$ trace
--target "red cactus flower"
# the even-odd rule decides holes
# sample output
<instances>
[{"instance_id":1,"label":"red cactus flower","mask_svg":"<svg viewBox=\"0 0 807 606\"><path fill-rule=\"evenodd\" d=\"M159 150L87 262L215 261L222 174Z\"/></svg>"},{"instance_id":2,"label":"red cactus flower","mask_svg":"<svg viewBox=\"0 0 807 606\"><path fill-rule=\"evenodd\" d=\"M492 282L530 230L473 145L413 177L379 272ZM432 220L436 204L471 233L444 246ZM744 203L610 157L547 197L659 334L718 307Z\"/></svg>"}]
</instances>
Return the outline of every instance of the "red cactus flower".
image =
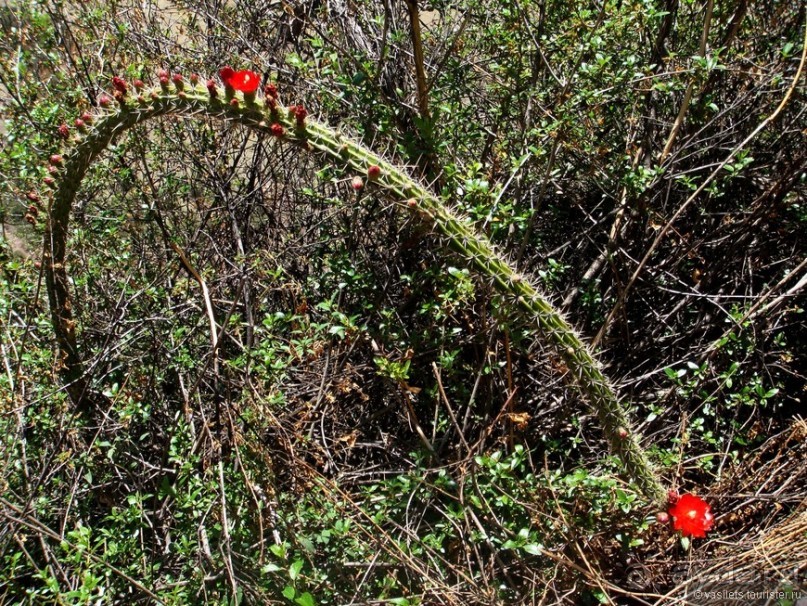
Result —
<instances>
[{"instance_id":1,"label":"red cactus flower","mask_svg":"<svg viewBox=\"0 0 807 606\"><path fill-rule=\"evenodd\" d=\"M247 70L243 70L232 73L226 82L235 90L240 91L246 95L254 95L260 86L261 78L257 73Z\"/></svg>"},{"instance_id":2,"label":"red cactus flower","mask_svg":"<svg viewBox=\"0 0 807 606\"><path fill-rule=\"evenodd\" d=\"M281 124L277 123L273 123L270 128L271 134L279 138L285 134L285 130Z\"/></svg>"},{"instance_id":3,"label":"red cactus flower","mask_svg":"<svg viewBox=\"0 0 807 606\"><path fill-rule=\"evenodd\" d=\"M128 89L126 82L121 78L117 76L113 76L112 81L113 88L117 91L124 95L127 93Z\"/></svg>"},{"instance_id":4,"label":"red cactus flower","mask_svg":"<svg viewBox=\"0 0 807 606\"><path fill-rule=\"evenodd\" d=\"M367 170L367 175L369 180L376 180L380 176L382 171L380 167L376 165L370 165Z\"/></svg>"},{"instance_id":5,"label":"red cactus flower","mask_svg":"<svg viewBox=\"0 0 807 606\"><path fill-rule=\"evenodd\" d=\"M673 520L673 525L675 530L680 530L684 536L690 536L698 538L703 538L712 527L714 522L714 517L711 511L711 507L702 499L696 496L689 494L684 494L669 508L668 512Z\"/></svg>"},{"instance_id":6,"label":"red cactus flower","mask_svg":"<svg viewBox=\"0 0 807 606\"><path fill-rule=\"evenodd\" d=\"M59 136L65 139L68 139L70 135L69 129L67 125L65 124L61 124L58 128L58 130Z\"/></svg>"}]
</instances>

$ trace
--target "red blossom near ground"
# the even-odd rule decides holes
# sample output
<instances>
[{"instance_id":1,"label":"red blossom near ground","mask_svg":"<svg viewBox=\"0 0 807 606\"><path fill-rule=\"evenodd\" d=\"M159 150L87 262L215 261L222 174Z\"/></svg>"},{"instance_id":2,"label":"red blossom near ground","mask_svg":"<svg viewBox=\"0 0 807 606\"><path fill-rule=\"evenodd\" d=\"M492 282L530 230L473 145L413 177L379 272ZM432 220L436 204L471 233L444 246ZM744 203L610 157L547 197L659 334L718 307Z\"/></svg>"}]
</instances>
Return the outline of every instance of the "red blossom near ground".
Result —
<instances>
[{"instance_id":1,"label":"red blossom near ground","mask_svg":"<svg viewBox=\"0 0 807 606\"><path fill-rule=\"evenodd\" d=\"M671 505L668 511L673 520L673 526L675 530L680 530L685 537L704 538L715 522L709 504L699 497L689 494L684 494L679 497L676 502Z\"/></svg>"},{"instance_id":2,"label":"red blossom near ground","mask_svg":"<svg viewBox=\"0 0 807 606\"><path fill-rule=\"evenodd\" d=\"M277 137L281 137L285 134L285 130L282 125L277 123L273 123L270 128L270 131L272 135Z\"/></svg>"}]
</instances>

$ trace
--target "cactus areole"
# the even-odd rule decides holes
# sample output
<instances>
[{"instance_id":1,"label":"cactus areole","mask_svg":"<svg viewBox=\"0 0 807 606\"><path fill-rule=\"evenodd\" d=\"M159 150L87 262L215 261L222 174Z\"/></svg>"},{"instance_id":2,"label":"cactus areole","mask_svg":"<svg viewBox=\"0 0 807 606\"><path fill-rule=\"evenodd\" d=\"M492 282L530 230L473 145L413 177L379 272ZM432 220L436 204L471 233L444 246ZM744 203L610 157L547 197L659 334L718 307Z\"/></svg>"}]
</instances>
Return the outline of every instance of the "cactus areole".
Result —
<instances>
[{"instance_id":1,"label":"cactus areole","mask_svg":"<svg viewBox=\"0 0 807 606\"><path fill-rule=\"evenodd\" d=\"M73 201L89 167L110 144L129 129L152 118L169 115L218 118L264 132L321 155L325 161L343 167L359 176L368 176L379 195L385 195L446 238L448 245L472 268L488 280L557 352L569 370L571 382L596 413L613 452L620 457L627 475L651 502L666 503L666 493L633 432L625 407L589 349L576 332L531 281L521 276L483 235L477 233L469 221L456 214L420 184L370 150L311 119L302 106L284 107L279 104L274 84L263 87L264 99L255 94L253 77L223 69L224 91L212 80L197 86L195 79L185 82L181 76L170 78L164 70L158 72L160 86L135 93L120 77L114 81L114 101L104 94L99 115L81 119L85 127L71 138L55 163L51 157L51 175L43 180L51 197L43 254L53 324L60 354L59 363L67 391L81 412L90 412L93 406L77 340L66 263L69 221ZM68 129L59 127L59 135L71 134Z\"/></svg>"}]
</instances>

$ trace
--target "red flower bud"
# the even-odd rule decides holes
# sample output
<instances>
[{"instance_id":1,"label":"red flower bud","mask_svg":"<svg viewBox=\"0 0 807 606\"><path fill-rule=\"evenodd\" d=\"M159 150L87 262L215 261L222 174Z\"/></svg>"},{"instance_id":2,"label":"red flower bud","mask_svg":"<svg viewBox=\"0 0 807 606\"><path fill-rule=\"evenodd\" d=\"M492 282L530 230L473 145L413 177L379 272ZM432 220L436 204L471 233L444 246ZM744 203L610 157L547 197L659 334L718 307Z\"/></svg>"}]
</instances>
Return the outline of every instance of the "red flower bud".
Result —
<instances>
[{"instance_id":1,"label":"red flower bud","mask_svg":"<svg viewBox=\"0 0 807 606\"><path fill-rule=\"evenodd\" d=\"M178 73L174 73L172 77L172 80L174 84L178 90L182 90L184 87L184 83L182 75Z\"/></svg>"},{"instance_id":2,"label":"red flower bud","mask_svg":"<svg viewBox=\"0 0 807 606\"><path fill-rule=\"evenodd\" d=\"M142 90L144 88L144 84L142 80L138 79L133 80L133 85L138 92Z\"/></svg>"},{"instance_id":3,"label":"red flower bud","mask_svg":"<svg viewBox=\"0 0 807 606\"><path fill-rule=\"evenodd\" d=\"M43 178L43 183L49 187L54 188L56 184L56 182L54 178L48 176L48 177Z\"/></svg>"},{"instance_id":4,"label":"red flower bud","mask_svg":"<svg viewBox=\"0 0 807 606\"><path fill-rule=\"evenodd\" d=\"M101 94L98 100L99 105L104 108L107 108L111 106L112 100L109 96L105 94Z\"/></svg>"},{"instance_id":5,"label":"red flower bud","mask_svg":"<svg viewBox=\"0 0 807 606\"><path fill-rule=\"evenodd\" d=\"M232 77L235 72L230 66L225 66L219 70L219 76L225 87L232 87L229 83L230 78Z\"/></svg>"},{"instance_id":6,"label":"red flower bud","mask_svg":"<svg viewBox=\"0 0 807 606\"><path fill-rule=\"evenodd\" d=\"M304 127L305 119L307 115L307 110L301 105L297 105L294 110L294 114L296 121L298 127L300 128Z\"/></svg>"},{"instance_id":7,"label":"red flower bud","mask_svg":"<svg viewBox=\"0 0 807 606\"><path fill-rule=\"evenodd\" d=\"M270 128L270 131L272 135L277 137L281 137L285 134L285 130L281 124L277 123L273 123Z\"/></svg>"},{"instance_id":8,"label":"red flower bud","mask_svg":"<svg viewBox=\"0 0 807 606\"><path fill-rule=\"evenodd\" d=\"M168 78L170 73L166 70L162 68L161 68L157 70L157 73L158 79L162 79L163 77Z\"/></svg>"},{"instance_id":9,"label":"red flower bud","mask_svg":"<svg viewBox=\"0 0 807 606\"><path fill-rule=\"evenodd\" d=\"M364 188L364 183L361 177L357 176L352 179L351 185L354 190L358 192L359 191Z\"/></svg>"},{"instance_id":10,"label":"red flower bud","mask_svg":"<svg viewBox=\"0 0 807 606\"><path fill-rule=\"evenodd\" d=\"M76 119L74 122L75 127L80 131L84 132L86 130L86 126L84 121L80 119Z\"/></svg>"},{"instance_id":11,"label":"red flower bud","mask_svg":"<svg viewBox=\"0 0 807 606\"><path fill-rule=\"evenodd\" d=\"M212 79L208 79L206 83L207 90L211 99L215 99L218 95L217 87L215 83Z\"/></svg>"},{"instance_id":12,"label":"red flower bud","mask_svg":"<svg viewBox=\"0 0 807 606\"><path fill-rule=\"evenodd\" d=\"M116 101L122 106L126 105L125 104L125 95L118 90L114 90L116 91L113 91L113 96Z\"/></svg>"},{"instance_id":13,"label":"red flower bud","mask_svg":"<svg viewBox=\"0 0 807 606\"><path fill-rule=\"evenodd\" d=\"M277 100L278 93L278 89L274 83L267 83L264 87L263 91L265 96L272 99Z\"/></svg>"},{"instance_id":14,"label":"red flower bud","mask_svg":"<svg viewBox=\"0 0 807 606\"><path fill-rule=\"evenodd\" d=\"M68 139L70 135L69 129L67 125L65 124L61 124L58 128L58 132L60 137L64 139Z\"/></svg>"},{"instance_id":15,"label":"red flower bud","mask_svg":"<svg viewBox=\"0 0 807 606\"><path fill-rule=\"evenodd\" d=\"M56 166L52 165L48 165L47 169L50 175L58 175L59 171L59 170Z\"/></svg>"},{"instance_id":16,"label":"red flower bud","mask_svg":"<svg viewBox=\"0 0 807 606\"><path fill-rule=\"evenodd\" d=\"M658 512L656 515L656 519L658 523L662 524L666 524L670 522L670 517L668 513L666 512Z\"/></svg>"},{"instance_id":17,"label":"red flower bud","mask_svg":"<svg viewBox=\"0 0 807 606\"><path fill-rule=\"evenodd\" d=\"M92 124L93 122L93 115L88 112L84 112L80 117L80 119L84 121L87 124Z\"/></svg>"},{"instance_id":18,"label":"red flower bud","mask_svg":"<svg viewBox=\"0 0 807 606\"><path fill-rule=\"evenodd\" d=\"M162 75L159 77L159 81L161 88L165 91L167 91L170 83L170 79L168 75Z\"/></svg>"},{"instance_id":19,"label":"red flower bud","mask_svg":"<svg viewBox=\"0 0 807 606\"><path fill-rule=\"evenodd\" d=\"M32 225L36 225L36 218L30 214L26 214L24 217L25 220Z\"/></svg>"},{"instance_id":20,"label":"red flower bud","mask_svg":"<svg viewBox=\"0 0 807 606\"><path fill-rule=\"evenodd\" d=\"M409 199L406 203L409 208L416 208L418 204L417 200L413 198L411 199Z\"/></svg>"},{"instance_id":21,"label":"red flower bud","mask_svg":"<svg viewBox=\"0 0 807 606\"><path fill-rule=\"evenodd\" d=\"M623 427L619 427L617 430L617 434L620 439L623 440L627 439L629 434L628 433L627 429Z\"/></svg>"},{"instance_id":22,"label":"red flower bud","mask_svg":"<svg viewBox=\"0 0 807 606\"><path fill-rule=\"evenodd\" d=\"M381 174L381 168L376 165L372 165L368 167L367 172L368 179L372 181L376 180Z\"/></svg>"},{"instance_id":23,"label":"red flower bud","mask_svg":"<svg viewBox=\"0 0 807 606\"><path fill-rule=\"evenodd\" d=\"M63 158L60 154L55 154L50 156L49 160L52 165L61 165L63 162Z\"/></svg>"},{"instance_id":24,"label":"red flower bud","mask_svg":"<svg viewBox=\"0 0 807 606\"><path fill-rule=\"evenodd\" d=\"M113 88L117 91L124 95L127 93L128 89L126 82L121 78L117 76L113 76L112 81Z\"/></svg>"},{"instance_id":25,"label":"red flower bud","mask_svg":"<svg viewBox=\"0 0 807 606\"><path fill-rule=\"evenodd\" d=\"M239 106L239 100L234 98L230 100L230 106L237 109Z\"/></svg>"},{"instance_id":26,"label":"red flower bud","mask_svg":"<svg viewBox=\"0 0 807 606\"><path fill-rule=\"evenodd\" d=\"M675 489L671 489L669 490L668 491L668 502L670 505L674 505L678 501L680 497L679 492Z\"/></svg>"},{"instance_id":27,"label":"red flower bud","mask_svg":"<svg viewBox=\"0 0 807 606\"><path fill-rule=\"evenodd\" d=\"M39 199L39 195L33 190L29 192L26 195L29 200L33 202L38 202L40 198Z\"/></svg>"},{"instance_id":28,"label":"red flower bud","mask_svg":"<svg viewBox=\"0 0 807 606\"><path fill-rule=\"evenodd\" d=\"M200 78L198 74L194 73L191 73L189 77L191 84L195 86L199 82Z\"/></svg>"}]
</instances>

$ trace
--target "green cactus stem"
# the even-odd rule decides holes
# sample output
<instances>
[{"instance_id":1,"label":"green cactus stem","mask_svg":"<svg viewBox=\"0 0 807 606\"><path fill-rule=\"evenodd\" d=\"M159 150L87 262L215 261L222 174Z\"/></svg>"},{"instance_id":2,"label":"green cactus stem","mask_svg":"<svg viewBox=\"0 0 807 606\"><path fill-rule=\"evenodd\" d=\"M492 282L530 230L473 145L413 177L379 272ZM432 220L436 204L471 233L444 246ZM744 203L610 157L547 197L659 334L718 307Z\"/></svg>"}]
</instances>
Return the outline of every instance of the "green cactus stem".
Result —
<instances>
[{"instance_id":1,"label":"green cactus stem","mask_svg":"<svg viewBox=\"0 0 807 606\"><path fill-rule=\"evenodd\" d=\"M111 143L134 126L156 117L172 114L190 117L211 117L237 123L299 145L304 149L319 152L330 162L353 170L357 176L368 176L373 185L444 237L448 246L485 278L529 320L563 360L578 391L595 412L612 450L621 460L627 474L650 501L663 505L667 494L631 427L626 409L588 347L576 332L530 280L519 275L483 234L476 233L471 223L447 207L434 195L399 169L364 147L306 116L302 107L282 108L271 95L265 100L219 90L211 80L204 85L170 82L167 77L160 77L160 87L140 91L136 97L123 95L120 84L115 104L107 102L102 114L86 121L73 147L61 154L54 184L43 250L51 312L60 356L61 371L69 394L80 410L90 410L89 391L76 336L67 271L65 264L70 213L75 196L90 165Z\"/></svg>"}]
</instances>

